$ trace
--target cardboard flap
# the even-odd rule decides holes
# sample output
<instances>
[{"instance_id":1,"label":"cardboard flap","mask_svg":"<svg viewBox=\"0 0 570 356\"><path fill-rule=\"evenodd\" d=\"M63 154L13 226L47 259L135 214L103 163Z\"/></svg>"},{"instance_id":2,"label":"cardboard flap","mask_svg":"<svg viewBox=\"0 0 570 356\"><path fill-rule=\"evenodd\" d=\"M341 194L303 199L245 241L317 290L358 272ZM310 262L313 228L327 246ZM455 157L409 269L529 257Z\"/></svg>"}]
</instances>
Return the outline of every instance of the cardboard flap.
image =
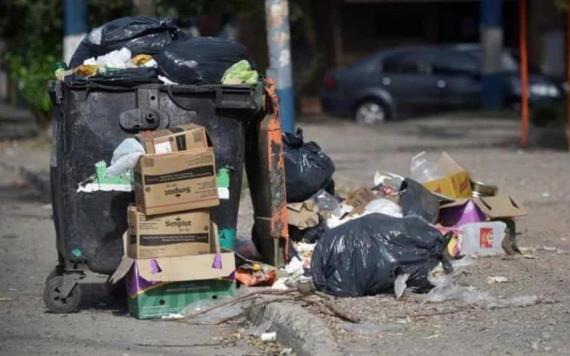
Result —
<instances>
[{"instance_id":1,"label":"cardboard flap","mask_svg":"<svg viewBox=\"0 0 570 356\"><path fill-rule=\"evenodd\" d=\"M467 198L463 198L452 200L448 198L447 197L444 203L440 205L440 209L443 209L457 207L465 205L465 204L471 200L472 199Z\"/></svg>"},{"instance_id":2,"label":"cardboard flap","mask_svg":"<svg viewBox=\"0 0 570 356\"><path fill-rule=\"evenodd\" d=\"M501 195L490 197L483 197L474 199L474 202L482 212L490 218L498 218L522 216L527 214L527 211L522 204L511 196Z\"/></svg>"},{"instance_id":3,"label":"cardboard flap","mask_svg":"<svg viewBox=\"0 0 570 356\"><path fill-rule=\"evenodd\" d=\"M170 282L200 280L213 279L226 277L232 274L235 269L235 258L233 253L221 253L221 269L213 268L213 263L217 254L208 254L188 256L183 256L143 259L139 259L135 262L140 276L150 282Z\"/></svg>"},{"instance_id":4,"label":"cardboard flap","mask_svg":"<svg viewBox=\"0 0 570 356\"><path fill-rule=\"evenodd\" d=\"M115 272L109 277L109 281L113 284L117 283L120 280L128 273L134 263L135 260L129 257L125 256L123 256L121 261Z\"/></svg>"},{"instance_id":5,"label":"cardboard flap","mask_svg":"<svg viewBox=\"0 0 570 356\"><path fill-rule=\"evenodd\" d=\"M446 151L442 152L437 162L438 167L444 172L442 173L450 174L462 171L466 171L466 169L465 169L461 166L454 160L451 157Z\"/></svg>"}]
</instances>

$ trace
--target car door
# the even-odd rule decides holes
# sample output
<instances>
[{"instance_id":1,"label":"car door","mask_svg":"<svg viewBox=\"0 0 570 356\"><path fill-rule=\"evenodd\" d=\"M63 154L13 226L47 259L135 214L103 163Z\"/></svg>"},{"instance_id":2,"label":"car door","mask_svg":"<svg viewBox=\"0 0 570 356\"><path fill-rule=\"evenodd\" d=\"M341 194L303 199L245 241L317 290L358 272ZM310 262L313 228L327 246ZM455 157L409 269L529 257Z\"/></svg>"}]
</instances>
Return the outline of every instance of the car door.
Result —
<instances>
[{"instance_id":1,"label":"car door","mask_svg":"<svg viewBox=\"0 0 570 356\"><path fill-rule=\"evenodd\" d=\"M392 55L385 58L381 61L381 68L379 80L381 84L393 97L397 105L399 110L405 110L411 107L425 107L437 105L439 91L436 86L436 82L430 72L429 66L432 53L428 50L421 49Z\"/></svg>"},{"instance_id":2,"label":"car door","mask_svg":"<svg viewBox=\"0 0 570 356\"><path fill-rule=\"evenodd\" d=\"M440 105L447 107L475 107L479 105L480 101L481 88L480 77L480 61L476 57L469 54L451 50L441 50L431 58L431 71L435 81L435 85L438 91Z\"/></svg>"}]
</instances>

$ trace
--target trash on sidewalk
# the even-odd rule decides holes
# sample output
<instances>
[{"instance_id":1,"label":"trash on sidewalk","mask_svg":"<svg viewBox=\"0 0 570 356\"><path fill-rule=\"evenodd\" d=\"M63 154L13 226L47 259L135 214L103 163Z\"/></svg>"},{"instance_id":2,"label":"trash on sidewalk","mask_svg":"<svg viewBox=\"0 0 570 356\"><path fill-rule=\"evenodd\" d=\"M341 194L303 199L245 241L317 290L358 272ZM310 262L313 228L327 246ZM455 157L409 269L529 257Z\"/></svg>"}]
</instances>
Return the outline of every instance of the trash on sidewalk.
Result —
<instances>
[{"instance_id":1,"label":"trash on sidewalk","mask_svg":"<svg viewBox=\"0 0 570 356\"><path fill-rule=\"evenodd\" d=\"M321 149L315 142L304 142L302 130L298 129L295 134L283 133L284 154L285 162L287 202L302 202L308 199L316 193L330 185L335 168L332 161Z\"/></svg>"},{"instance_id":2,"label":"trash on sidewalk","mask_svg":"<svg viewBox=\"0 0 570 356\"><path fill-rule=\"evenodd\" d=\"M246 48L240 43L220 38L210 37L196 37L178 41L174 41L164 46L163 50L154 57L157 62L162 75L175 82L182 84L216 84L220 83L225 72L233 65L242 60L246 60L255 68L250 58Z\"/></svg>"},{"instance_id":3,"label":"trash on sidewalk","mask_svg":"<svg viewBox=\"0 0 570 356\"><path fill-rule=\"evenodd\" d=\"M418 216L423 218L430 223L436 223L439 215L440 205L440 199L419 183L409 178L405 178L401 185L399 195L399 203L404 216Z\"/></svg>"},{"instance_id":4,"label":"trash on sidewalk","mask_svg":"<svg viewBox=\"0 0 570 356\"><path fill-rule=\"evenodd\" d=\"M423 152L413 158L410 168L412 174L411 178L419 181L430 190L445 197L456 198L466 198L471 197L472 193L469 173L445 152L442 152L436 162L425 157L425 152Z\"/></svg>"},{"instance_id":5,"label":"trash on sidewalk","mask_svg":"<svg viewBox=\"0 0 570 356\"><path fill-rule=\"evenodd\" d=\"M348 222L326 232L316 246L312 258L311 270L314 283L318 289L335 296L358 296L373 295L394 290L394 283L399 274L410 274L405 285L418 291L426 291L433 287L428 278L428 273L441 262L450 272L451 266L444 256L444 251L449 240L419 217L396 218L374 213Z\"/></svg>"},{"instance_id":6,"label":"trash on sidewalk","mask_svg":"<svg viewBox=\"0 0 570 356\"><path fill-rule=\"evenodd\" d=\"M213 207L219 205L219 201L216 177L215 161L213 148L203 141L202 148L191 148L186 146L186 150L164 154L144 154L139 160L134 170L134 186L138 209L148 215L152 215L193 209Z\"/></svg>"},{"instance_id":7,"label":"trash on sidewalk","mask_svg":"<svg viewBox=\"0 0 570 356\"><path fill-rule=\"evenodd\" d=\"M235 292L235 282L232 276L235 269L235 263L234 254L230 252L214 253L168 257L157 257L142 259L135 259L125 256L114 274L110 277L110 281L115 283L121 279L126 278L129 312L138 319L144 319L159 318L168 314L179 313L189 304L198 300L216 298L223 296L233 296ZM213 266L214 261L219 258L221 262L218 269ZM128 244L126 234L124 244Z\"/></svg>"},{"instance_id":8,"label":"trash on sidewalk","mask_svg":"<svg viewBox=\"0 0 570 356\"><path fill-rule=\"evenodd\" d=\"M221 83L225 85L238 85L242 84L249 85L255 85L258 81L258 74L256 70L252 69L250 63L246 60L240 60L227 69L224 73L222 78Z\"/></svg>"},{"instance_id":9,"label":"trash on sidewalk","mask_svg":"<svg viewBox=\"0 0 570 356\"><path fill-rule=\"evenodd\" d=\"M487 278L487 282L488 284L505 283L509 282L509 280L507 277L501 276L490 276L488 277Z\"/></svg>"},{"instance_id":10,"label":"trash on sidewalk","mask_svg":"<svg viewBox=\"0 0 570 356\"><path fill-rule=\"evenodd\" d=\"M473 197L469 199L459 199L442 204L440 208L440 222L446 226L460 226L467 223L472 223L481 222L489 219L512 218L526 215L527 211L524 207L521 202L516 199L513 196L499 195L498 196L480 197Z\"/></svg>"},{"instance_id":11,"label":"trash on sidewalk","mask_svg":"<svg viewBox=\"0 0 570 356\"><path fill-rule=\"evenodd\" d=\"M276 337L277 338L276 332L265 332L260 335L260 340L264 342L271 342L276 341Z\"/></svg>"},{"instance_id":12,"label":"trash on sidewalk","mask_svg":"<svg viewBox=\"0 0 570 356\"><path fill-rule=\"evenodd\" d=\"M132 204L128 209L127 215L129 227L129 242L127 246L126 255L133 258L169 257L209 253L211 232L210 214L209 210L195 210L151 217L143 214Z\"/></svg>"},{"instance_id":13,"label":"trash on sidewalk","mask_svg":"<svg viewBox=\"0 0 570 356\"><path fill-rule=\"evenodd\" d=\"M296 227L301 230L302 230L316 226L319 224L319 208L314 200L310 199L303 202L295 203L289 203L287 206L288 220L288 224Z\"/></svg>"},{"instance_id":14,"label":"trash on sidewalk","mask_svg":"<svg viewBox=\"0 0 570 356\"><path fill-rule=\"evenodd\" d=\"M236 279L242 284L248 287L259 286L270 286L276 281L276 276L275 267L259 262L255 261L251 261L251 262L243 264L237 268L236 273Z\"/></svg>"},{"instance_id":15,"label":"trash on sidewalk","mask_svg":"<svg viewBox=\"0 0 570 356\"><path fill-rule=\"evenodd\" d=\"M498 221L489 221L491 222L471 223L462 225L460 229L459 250L462 255L469 255L486 256L500 254L503 252L502 247L502 242L505 237L506 227L505 223Z\"/></svg>"},{"instance_id":16,"label":"trash on sidewalk","mask_svg":"<svg viewBox=\"0 0 570 356\"><path fill-rule=\"evenodd\" d=\"M124 17L112 20L93 30L82 40L70 61L69 66L73 68L82 64L87 59L93 57L97 57L122 48L127 48L133 55L144 54L154 55L163 49L167 44L184 38L183 32L175 26L173 20L169 18L158 19L150 17L138 16L132 16L130 17Z\"/></svg>"}]
</instances>

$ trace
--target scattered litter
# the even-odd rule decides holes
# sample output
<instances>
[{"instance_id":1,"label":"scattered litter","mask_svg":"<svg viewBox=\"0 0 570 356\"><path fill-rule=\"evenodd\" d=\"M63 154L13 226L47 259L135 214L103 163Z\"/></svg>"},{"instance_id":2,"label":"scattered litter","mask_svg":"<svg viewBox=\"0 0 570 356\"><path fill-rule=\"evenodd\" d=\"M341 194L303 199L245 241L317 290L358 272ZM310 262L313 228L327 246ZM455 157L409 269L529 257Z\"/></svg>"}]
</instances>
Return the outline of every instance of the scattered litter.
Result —
<instances>
[{"instance_id":1,"label":"scattered litter","mask_svg":"<svg viewBox=\"0 0 570 356\"><path fill-rule=\"evenodd\" d=\"M271 342L276 341L276 332L264 332L266 333L262 333L260 337L261 341L266 342Z\"/></svg>"},{"instance_id":2,"label":"scattered litter","mask_svg":"<svg viewBox=\"0 0 570 356\"><path fill-rule=\"evenodd\" d=\"M552 195L548 192L542 192L541 195L541 197L546 198L548 198Z\"/></svg>"},{"instance_id":3,"label":"scattered litter","mask_svg":"<svg viewBox=\"0 0 570 356\"><path fill-rule=\"evenodd\" d=\"M263 263L257 262L253 262L244 264L237 268L236 273L236 279L242 284L249 287L254 286L271 286L275 282L276 278L276 273L274 267Z\"/></svg>"},{"instance_id":4,"label":"scattered litter","mask_svg":"<svg viewBox=\"0 0 570 356\"><path fill-rule=\"evenodd\" d=\"M491 276L487 277L487 283L490 284L501 283L505 283L509 282L509 279L507 277L501 276Z\"/></svg>"},{"instance_id":5,"label":"scattered litter","mask_svg":"<svg viewBox=\"0 0 570 356\"><path fill-rule=\"evenodd\" d=\"M447 240L438 230L432 227L422 219L417 217L395 218L379 214L370 214L339 226L326 232L315 248L312 260L311 272L317 289L336 296L355 296L375 295L383 292L394 291L394 283L398 274L405 273L410 275L405 285L418 291L426 291L433 287L428 278L428 273L442 261L446 271L450 272L452 268L444 256Z\"/></svg>"},{"instance_id":6,"label":"scattered litter","mask_svg":"<svg viewBox=\"0 0 570 356\"><path fill-rule=\"evenodd\" d=\"M283 135L283 142L285 165L287 202L303 202L321 190L326 188L331 182L335 167L332 161L321 149L319 145L314 142L304 142L303 133L299 128L295 134L287 133Z\"/></svg>"}]
</instances>

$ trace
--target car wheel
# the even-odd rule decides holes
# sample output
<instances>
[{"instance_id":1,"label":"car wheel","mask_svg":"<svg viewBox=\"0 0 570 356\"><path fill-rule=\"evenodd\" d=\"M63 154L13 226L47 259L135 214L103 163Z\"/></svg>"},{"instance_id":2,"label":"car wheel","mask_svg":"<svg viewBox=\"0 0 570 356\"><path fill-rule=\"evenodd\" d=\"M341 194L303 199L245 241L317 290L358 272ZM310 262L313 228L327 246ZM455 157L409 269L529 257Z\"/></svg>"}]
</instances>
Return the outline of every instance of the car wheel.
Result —
<instances>
[{"instance_id":1,"label":"car wheel","mask_svg":"<svg viewBox=\"0 0 570 356\"><path fill-rule=\"evenodd\" d=\"M355 121L360 124L365 125L375 125L384 123L388 117L388 113L384 105L377 101L372 100L368 100L363 102L358 105L355 111Z\"/></svg>"}]
</instances>

